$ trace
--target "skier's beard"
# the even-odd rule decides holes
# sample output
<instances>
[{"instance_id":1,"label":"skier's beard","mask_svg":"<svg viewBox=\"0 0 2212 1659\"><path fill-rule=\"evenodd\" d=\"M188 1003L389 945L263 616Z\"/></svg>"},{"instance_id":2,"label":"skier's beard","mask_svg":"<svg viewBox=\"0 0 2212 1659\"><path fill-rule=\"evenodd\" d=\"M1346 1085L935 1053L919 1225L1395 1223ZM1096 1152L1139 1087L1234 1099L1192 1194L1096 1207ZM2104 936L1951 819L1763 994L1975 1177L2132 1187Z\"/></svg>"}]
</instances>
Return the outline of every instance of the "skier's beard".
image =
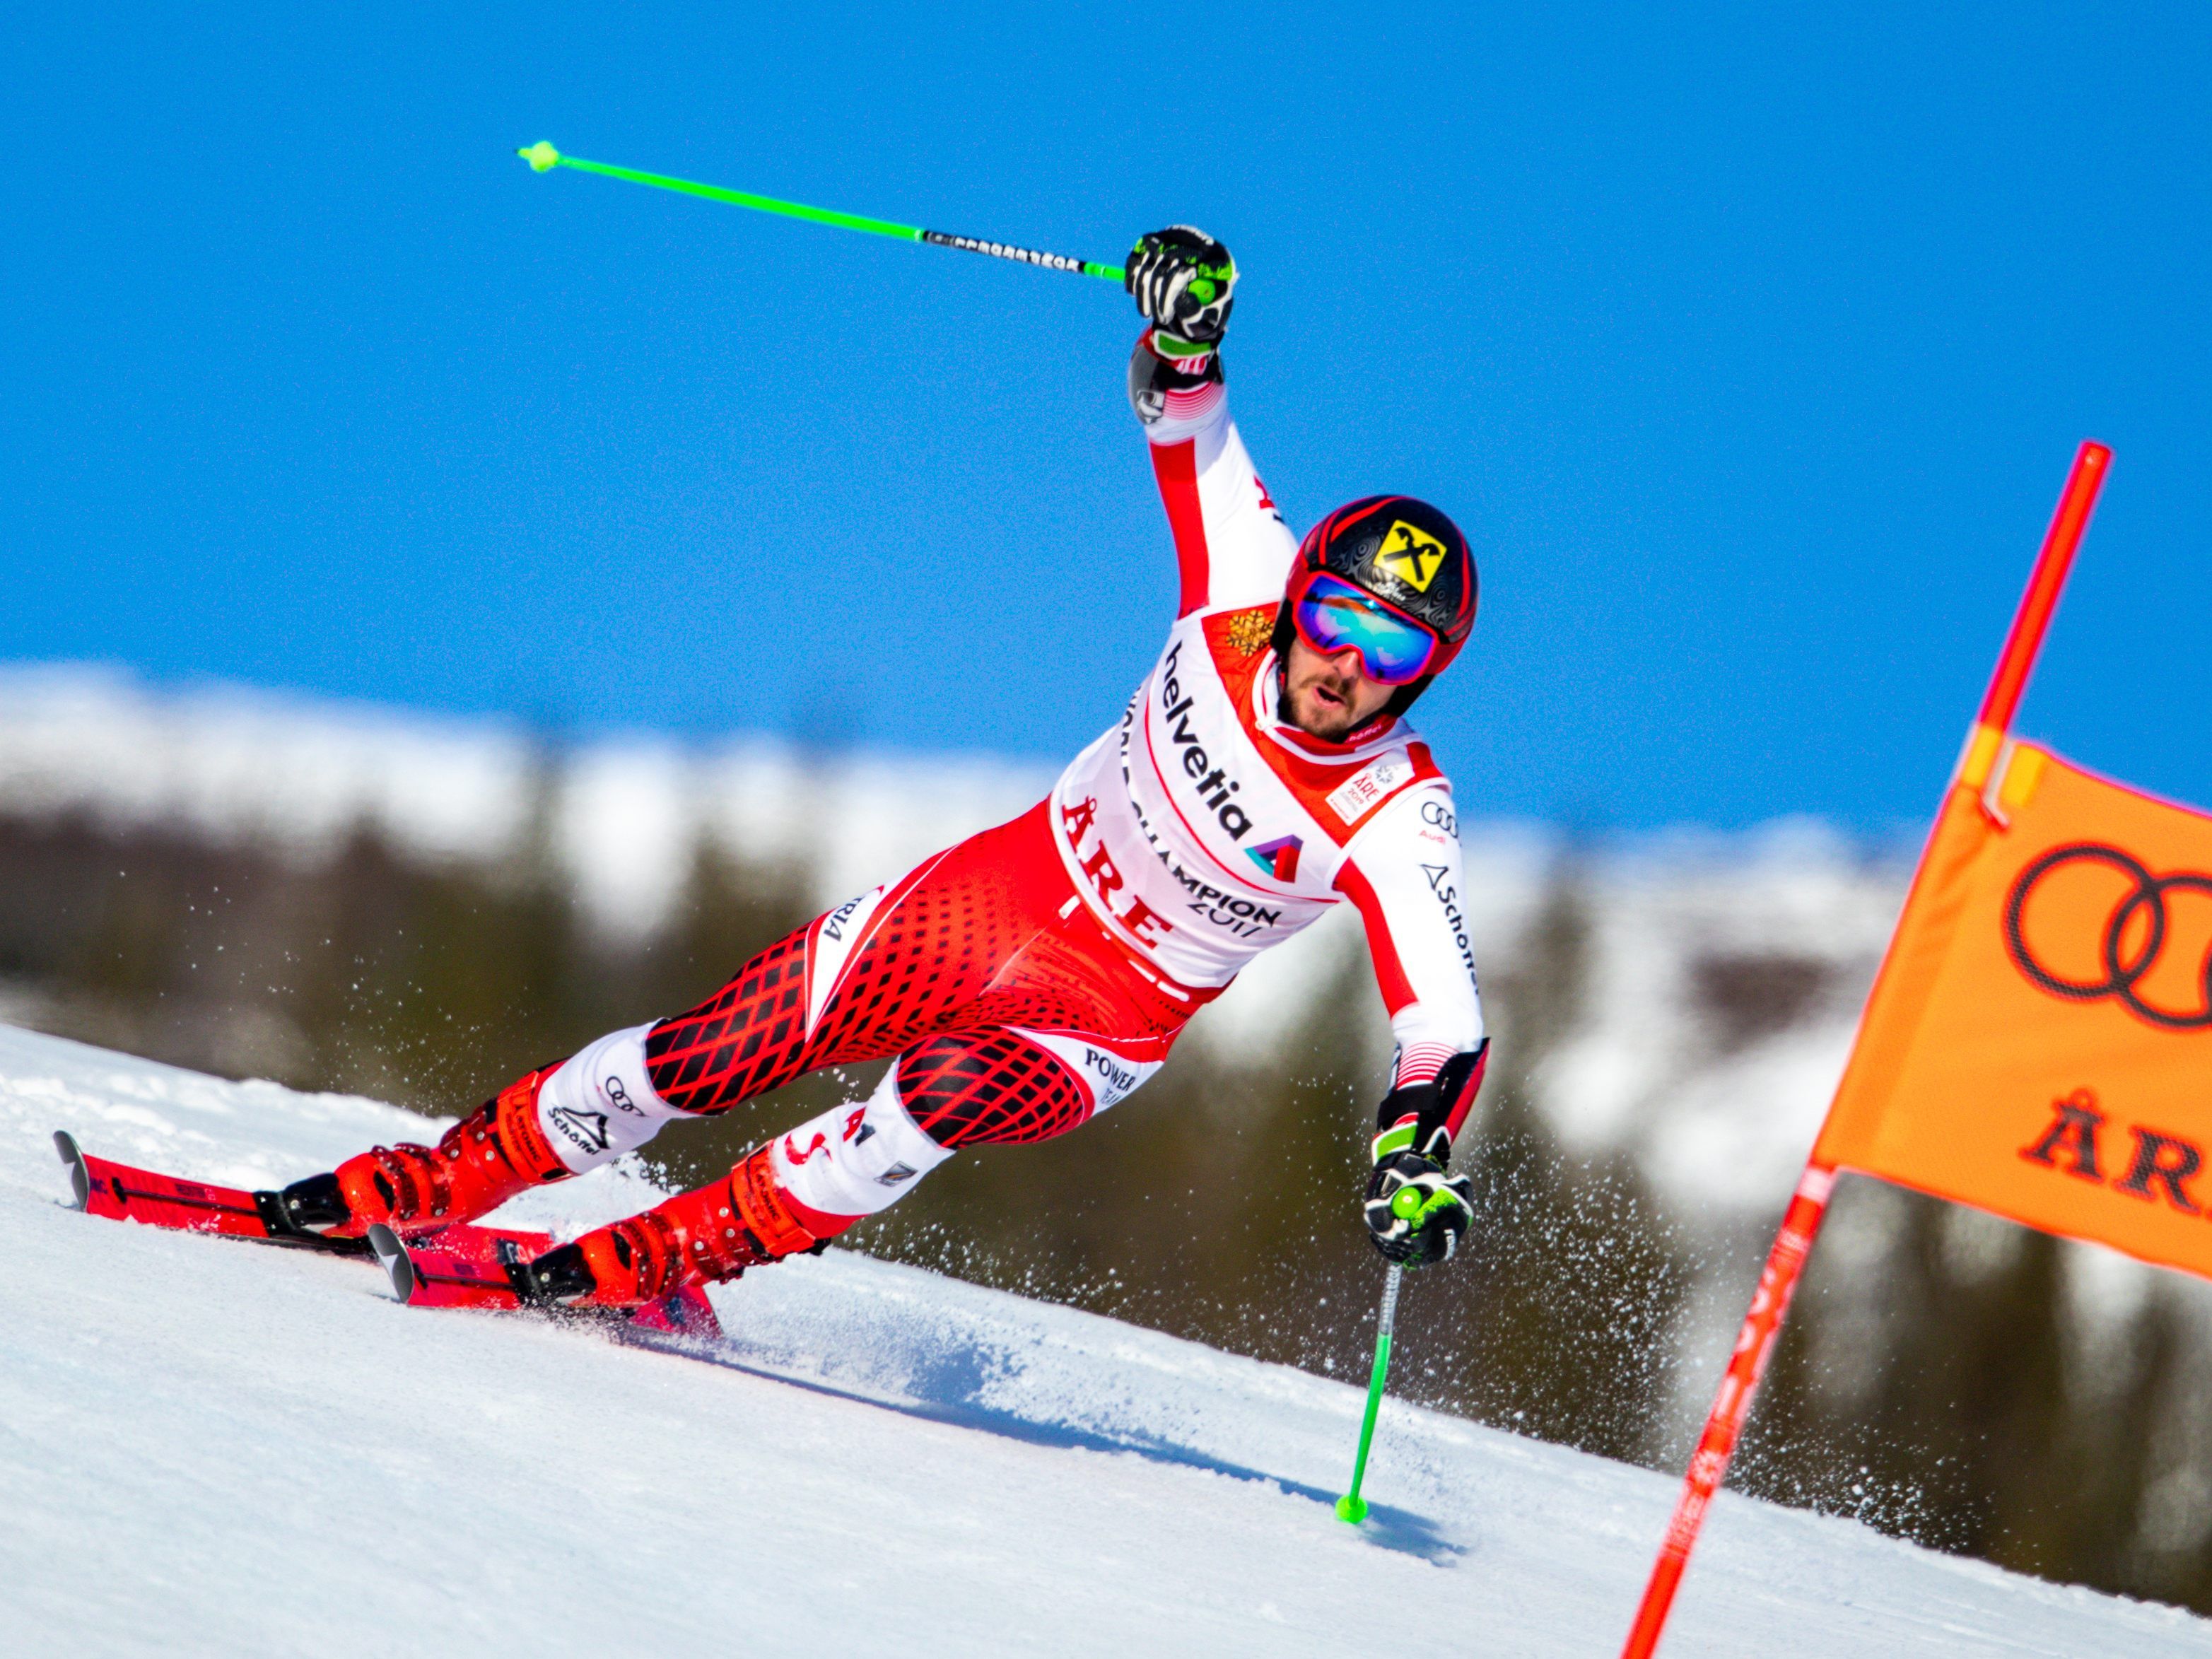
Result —
<instances>
[{"instance_id":1,"label":"skier's beard","mask_svg":"<svg viewBox=\"0 0 2212 1659\"><path fill-rule=\"evenodd\" d=\"M1360 727L1371 723L1389 699L1389 688L1369 683L1355 671L1344 670L1297 641L1279 666L1277 716L1280 721L1322 741L1340 742Z\"/></svg>"}]
</instances>

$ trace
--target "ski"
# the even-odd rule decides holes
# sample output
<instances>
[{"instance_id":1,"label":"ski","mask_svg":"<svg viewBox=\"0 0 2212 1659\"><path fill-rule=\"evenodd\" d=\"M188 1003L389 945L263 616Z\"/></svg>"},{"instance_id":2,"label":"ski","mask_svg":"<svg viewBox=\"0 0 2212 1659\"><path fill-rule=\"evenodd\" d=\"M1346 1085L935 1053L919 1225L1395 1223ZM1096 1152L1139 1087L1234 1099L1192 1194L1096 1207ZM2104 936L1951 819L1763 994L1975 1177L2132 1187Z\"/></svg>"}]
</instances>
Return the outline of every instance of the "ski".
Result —
<instances>
[{"instance_id":1,"label":"ski","mask_svg":"<svg viewBox=\"0 0 2212 1659\"><path fill-rule=\"evenodd\" d=\"M514 1287L511 1269L518 1272L532 1258L515 1248L495 1249L489 1257L440 1248L436 1241L419 1240L410 1246L380 1223L369 1228L367 1242L390 1280L396 1298L414 1307L473 1307L510 1310L524 1305Z\"/></svg>"},{"instance_id":2,"label":"ski","mask_svg":"<svg viewBox=\"0 0 2212 1659\"><path fill-rule=\"evenodd\" d=\"M416 1306L520 1309L509 1272L551 1249L556 1241L547 1232L456 1224L404 1243L380 1224L364 1238L334 1238L298 1228L286 1219L276 1193L233 1188L129 1166L84 1152L68 1132L55 1131L57 1153L70 1172L76 1207L88 1214L173 1230L210 1234L379 1261L399 1299ZM608 1316L624 1333L708 1339L720 1336L720 1328L702 1291L694 1287L632 1313ZM371 1242L380 1235L387 1248L381 1251Z\"/></svg>"},{"instance_id":3,"label":"ski","mask_svg":"<svg viewBox=\"0 0 2212 1659\"><path fill-rule=\"evenodd\" d=\"M539 1307L526 1301L518 1290L521 1270L533 1255L501 1240L487 1253L448 1249L446 1234L404 1242L389 1228L378 1224L368 1230L368 1242L380 1264L385 1268L396 1298L413 1307L469 1308L490 1311L543 1311L552 1315L600 1319L624 1334L641 1332L696 1339L718 1339L722 1331L702 1288L691 1286L635 1311L592 1311Z\"/></svg>"},{"instance_id":4,"label":"ski","mask_svg":"<svg viewBox=\"0 0 2212 1659\"><path fill-rule=\"evenodd\" d=\"M92 1215L179 1231L201 1232L364 1259L374 1254L366 1238L334 1238L298 1228L284 1218L277 1193L231 1188L129 1166L85 1153L66 1130L53 1133L57 1152L69 1170L77 1208ZM443 1256L456 1261L494 1261L501 1245L511 1246L526 1261L551 1249L555 1240L547 1233L463 1224L442 1228L434 1236Z\"/></svg>"}]
</instances>

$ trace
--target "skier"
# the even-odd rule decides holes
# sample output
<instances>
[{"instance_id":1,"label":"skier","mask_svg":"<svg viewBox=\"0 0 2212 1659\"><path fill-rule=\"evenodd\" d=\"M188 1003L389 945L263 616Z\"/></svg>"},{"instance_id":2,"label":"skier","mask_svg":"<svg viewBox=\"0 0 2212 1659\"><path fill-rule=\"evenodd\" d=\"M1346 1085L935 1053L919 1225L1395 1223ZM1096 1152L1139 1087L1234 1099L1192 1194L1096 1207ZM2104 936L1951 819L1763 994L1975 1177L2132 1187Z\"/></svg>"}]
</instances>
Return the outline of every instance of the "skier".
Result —
<instances>
[{"instance_id":1,"label":"skier","mask_svg":"<svg viewBox=\"0 0 2212 1659\"><path fill-rule=\"evenodd\" d=\"M1451 789L1404 714L1464 644L1477 610L1477 573L1463 536L1442 512L1406 495L1370 496L1337 509L1298 543L1257 477L1227 410L1219 351L1237 274L1227 249L1200 231L1178 226L1139 239L1126 280L1146 324L1129 362L1129 395L1146 432L1178 562L1182 599L1164 652L1115 726L1073 760L1044 802L817 919L750 959L715 994L685 1013L613 1033L514 1081L437 1143L375 1147L282 1194L290 1225L352 1237L380 1221L406 1237L481 1216L529 1187L579 1175L641 1146L670 1120L711 1115L820 1066L895 1057L867 1100L836 1108L749 1152L726 1177L553 1249L528 1265L518 1287L530 1302L625 1308L811 1249L892 1203L962 1146L1056 1137L1125 1098L1158 1071L1181 1029L1253 958L1347 900L1359 909L1397 1046L1362 1207L1374 1243L1394 1263L1444 1260L1471 1218L1468 1182L1445 1175L1451 1144L1479 1091L1487 1048L1459 896L1460 854Z\"/></svg>"}]
</instances>

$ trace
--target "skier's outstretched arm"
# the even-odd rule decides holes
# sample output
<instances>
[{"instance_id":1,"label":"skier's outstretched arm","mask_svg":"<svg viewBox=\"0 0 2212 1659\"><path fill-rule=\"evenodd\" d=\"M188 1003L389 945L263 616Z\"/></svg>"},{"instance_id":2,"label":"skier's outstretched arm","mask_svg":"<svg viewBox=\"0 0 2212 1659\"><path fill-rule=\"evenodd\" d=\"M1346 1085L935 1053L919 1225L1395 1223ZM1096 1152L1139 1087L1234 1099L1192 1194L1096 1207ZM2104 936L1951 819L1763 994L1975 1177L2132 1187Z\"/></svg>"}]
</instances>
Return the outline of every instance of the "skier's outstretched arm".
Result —
<instances>
[{"instance_id":1,"label":"skier's outstretched arm","mask_svg":"<svg viewBox=\"0 0 2212 1659\"><path fill-rule=\"evenodd\" d=\"M1152 459L1176 546L1180 577L1178 614L1279 601L1297 543L1256 475L1228 410L1219 349L1233 301L1235 264L1224 246L1190 227L1176 227L1141 238L1128 258L1127 285L1150 326L1136 343L1129 365L1129 396L1149 439Z\"/></svg>"},{"instance_id":2,"label":"skier's outstretched arm","mask_svg":"<svg viewBox=\"0 0 2212 1659\"><path fill-rule=\"evenodd\" d=\"M1400 795L1356 837L1335 884L1362 914L1373 964L1398 1045L1392 1087L1381 1105L1364 1214L1378 1249L1394 1262L1414 1266L1448 1258L1472 1216L1470 1182L1445 1176L1452 1145L1480 1091L1488 1052L1461 888L1462 866L1450 792L1440 778Z\"/></svg>"}]
</instances>

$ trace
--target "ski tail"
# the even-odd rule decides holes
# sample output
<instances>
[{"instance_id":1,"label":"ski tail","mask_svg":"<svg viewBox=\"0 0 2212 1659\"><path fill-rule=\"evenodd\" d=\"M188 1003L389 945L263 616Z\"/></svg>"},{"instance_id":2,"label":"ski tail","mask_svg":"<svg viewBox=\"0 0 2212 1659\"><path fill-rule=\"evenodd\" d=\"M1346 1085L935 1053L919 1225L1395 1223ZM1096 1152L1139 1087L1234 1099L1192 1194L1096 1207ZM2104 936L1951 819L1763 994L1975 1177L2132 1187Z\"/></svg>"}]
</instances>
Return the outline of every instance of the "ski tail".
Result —
<instances>
[{"instance_id":1,"label":"ski tail","mask_svg":"<svg viewBox=\"0 0 2212 1659\"><path fill-rule=\"evenodd\" d=\"M368 1241L390 1281L395 1298L410 1306L513 1311L532 1305L520 1292L524 1267L552 1244L546 1237L532 1250L510 1238L493 1238L489 1250L448 1248L449 1233L415 1241L404 1241L380 1224L368 1229ZM599 1318L625 1334L643 1334L696 1341L720 1339L723 1331L702 1287L691 1286L629 1313L544 1308L546 1312Z\"/></svg>"},{"instance_id":2,"label":"ski tail","mask_svg":"<svg viewBox=\"0 0 2212 1659\"><path fill-rule=\"evenodd\" d=\"M370 1226L366 1237L380 1267L386 1272L395 1297L403 1303L411 1302L416 1290L416 1279L411 1261L404 1244L389 1227L380 1223Z\"/></svg>"},{"instance_id":3,"label":"ski tail","mask_svg":"<svg viewBox=\"0 0 2212 1659\"><path fill-rule=\"evenodd\" d=\"M76 1207L92 1215L180 1231L211 1233L364 1258L374 1253L367 1238L335 1237L301 1229L287 1218L279 1193L230 1188L141 1170L85 1153L67 1131L53 1133L57 1152L69 1170ZM550 1233L456 1224L426 1237L443 1255L465 1262L496 1263L502 1244L510 1245L526 1261L552 1248Z\"/></svg>"},{"instance_id":4,"label":"ski tail","mask_svg":"<svg viewBox=\"0 0 2212 1659\"><path fill-rule=\"evenodd\" d=\"M396 1298L415 1307L472 1307L513 1310L523 1305L513 1273L551 1244L550 1237L543 1239L538 1251L526 1253L515 1238L497 1238L486 1249L448 1249L443 1236L407 1243L381 1223L368 1229L368 1243L386 1271Z\"/></svg>"},{"instance_id":5,"label":"ski tail","mask_svg":"<svg viewBox=\"0 0 2212 1659\"><path fill-rule=\"evenodd\" d=\"M288 1243L349 1254L367 1254L367 1246L358 1240L336 1239L301 1232L284 1222L274 1193L258 1193L187 1180L115 1163L85 1153L66 1131L54 1132L56 1152L69 1170L77 1207L88 1214L167 1228Z\"/></svg>"},{"instance_id":6,"label":"ski tail","mask_svg":"<svg viewBox=\"0 0 2212 1659\"><path fill-rule=\"evenodd\" d=\"M56 1130L52 1137L58 1154L70 1173L76 1207L82 1212L88 1209L91 1193L89 1176L85 1164L84 1155L73 1137L66 1131Z\"/></svg>"}]
</instances>

